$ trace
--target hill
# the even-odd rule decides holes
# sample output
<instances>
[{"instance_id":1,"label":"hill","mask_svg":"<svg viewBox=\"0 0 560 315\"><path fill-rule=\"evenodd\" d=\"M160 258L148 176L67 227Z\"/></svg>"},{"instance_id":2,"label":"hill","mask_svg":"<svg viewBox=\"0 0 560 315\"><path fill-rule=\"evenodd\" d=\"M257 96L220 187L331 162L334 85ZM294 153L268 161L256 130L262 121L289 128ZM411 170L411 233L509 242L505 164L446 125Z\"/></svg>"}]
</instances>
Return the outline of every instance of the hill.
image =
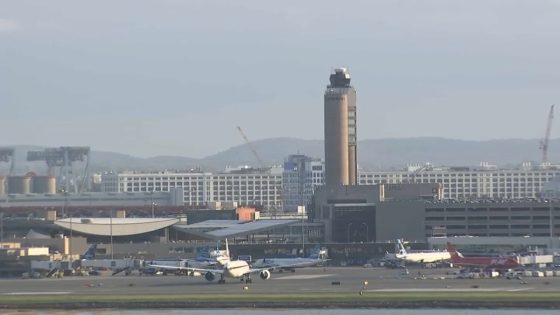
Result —
<instances>
[{"instance_id":1,"label":"hill","mask_svg":"<svg viewBox=\"0 0 560 315\"><path fill-rule=\"evenodd\" d=\"M436 165L475 166L484 161L503 166L516 165L524 161L540 161L541 152L538 148L539 141L535 139L513 139L474 141L439 138L401 138L399 139L376 139L359 141L358 147L359 165L365 169L400 169L408 164L430 162ZM94 171L151 170L186 170L196 168L211 171L221 170L228 166L248 165L259 166L257 160L247 145L239 145L200 159L177 156L156 156L148 158L141 158L119 153L92 150L90 170ZM291 138L272 138L253 142L253 146L265 165L280 164L289 154L303 154L318 158L323 158L323 141ZM26 151L41 149L34 146L16 146L16 173L20 174L29 171L44 172L47 168L40 162L29 163L25 161ZM549 156L552 162L558 162L560 158L560 139L554 139L550 142ZM7 171L8 165L4 162L0 167L3 174Z\"/></svg>"}]
</instances>

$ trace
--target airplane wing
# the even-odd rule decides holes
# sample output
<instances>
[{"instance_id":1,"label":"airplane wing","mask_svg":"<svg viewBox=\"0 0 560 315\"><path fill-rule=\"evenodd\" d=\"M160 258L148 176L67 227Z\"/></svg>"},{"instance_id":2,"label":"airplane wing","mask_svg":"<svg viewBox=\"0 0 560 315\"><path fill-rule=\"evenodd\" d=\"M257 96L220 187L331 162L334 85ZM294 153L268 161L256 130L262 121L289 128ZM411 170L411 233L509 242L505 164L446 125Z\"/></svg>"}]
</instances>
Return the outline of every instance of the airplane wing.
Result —
<instances>
[{"instance_id":1,"label":"airplane wing","mask_svg":"<svg viewBox=\"0 0 560 315\"><path fill-rule=\"evenodd\" d=\"M262 269L273 270L277 269L288 268L300 268L313 266L318 265L324 262L328 261L328 259L317 260L313 259L315 260L305 260L294 262L287 263L279 262L273 262L267 265L264 265Z\"/></svg>"},{"instance_id":2,"label":"airplane wing","mask_svg":"<svg viewBox=\"0 0 560 315\"><path fill-rule=\"evenodd\" d=\"M166 270L184 271L193 272L197 272L204 273L209 272L217 274L223 274L225 270L221 269L215 269L197 268L189 267L175 266L155 265L148 265L148 267L161 269Z\"/></svg>"},{"instance_id":3,"label":"airplane wing","mask_svg":"<svg viewBox=\"0 0 560 315\"><path fill-rule=\"evenodd\" d=\"M247 272L244 274L262 273L260 272L267 271L271 271L269 270L275 267L269 267L267 268L259 268L251 269Z\"/></svg>"}]
</instances>

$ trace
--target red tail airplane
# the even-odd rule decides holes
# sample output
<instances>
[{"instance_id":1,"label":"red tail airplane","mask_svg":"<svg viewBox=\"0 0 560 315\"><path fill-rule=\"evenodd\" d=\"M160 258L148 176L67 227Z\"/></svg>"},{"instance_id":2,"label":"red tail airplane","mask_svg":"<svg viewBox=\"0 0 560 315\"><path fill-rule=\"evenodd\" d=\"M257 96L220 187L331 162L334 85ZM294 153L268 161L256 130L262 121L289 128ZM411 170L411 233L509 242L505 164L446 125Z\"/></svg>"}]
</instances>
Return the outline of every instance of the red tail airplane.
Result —
<instances>
[{"instance_id":1,"label":"red tail airplane","mask_svg":"<svg viewBox=\"0 0 560 315\"><path fill-rule=\"evenodd\" d=\"M460 266L471 267L487 268L506 269L511 269L520 266L517 258L512 256L506 257L479 256L464 257L461 253L456 250L452 244L448 242L447 245L447 249L451 256L451 262L456 265Z\"/></svg>"}]
</instances>

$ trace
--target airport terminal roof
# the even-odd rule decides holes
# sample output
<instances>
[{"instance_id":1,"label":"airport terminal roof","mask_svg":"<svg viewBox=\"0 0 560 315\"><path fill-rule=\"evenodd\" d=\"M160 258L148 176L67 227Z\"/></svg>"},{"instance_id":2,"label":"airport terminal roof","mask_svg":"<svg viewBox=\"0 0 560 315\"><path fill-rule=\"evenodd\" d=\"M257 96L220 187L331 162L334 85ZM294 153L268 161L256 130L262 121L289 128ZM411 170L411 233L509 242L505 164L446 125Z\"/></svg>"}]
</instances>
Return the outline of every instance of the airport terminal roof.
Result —
<instances>
[{"instance_id":1,"label":"airport terminal roof","mask_svg":"<svg viewBox=\"0 0 560 315\"><path fill-rule=\"evenodd\" d=\"M231 237L244 236L249 234L253 234L279 227L292 224L299 222L299 220L273 219L265 219L263 220L248 221L228 220L210 220L188 225L175 225L174 228L186 232L212 239L221 239Z\"/></svg>"},{"instance_id":2,"label":"airport terminal roof","mask_svg":"<svg viewBox=\"0 0 560 315\"><path fill-rule=\"evenodd\" d=\"M66 229L90 235L111 236L126 236L147 233L165 228L179 222L179 219L175 218L66 218L55 221L54 224Z\"/></svg>"}]
</instances>

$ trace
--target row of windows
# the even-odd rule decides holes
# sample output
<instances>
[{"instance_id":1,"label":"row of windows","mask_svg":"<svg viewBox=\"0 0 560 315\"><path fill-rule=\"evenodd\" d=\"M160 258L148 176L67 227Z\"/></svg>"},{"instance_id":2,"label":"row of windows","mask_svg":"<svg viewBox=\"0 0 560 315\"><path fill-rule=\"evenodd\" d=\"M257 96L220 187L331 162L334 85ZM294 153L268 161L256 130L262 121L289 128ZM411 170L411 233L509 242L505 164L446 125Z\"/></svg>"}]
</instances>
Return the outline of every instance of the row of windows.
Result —
<instances>
[{"instance_id":1,"label":"row of windows","mask_svg":"<svg viewBox=\"0 0 560 315\"><path fill-rule=\"evenodd\" d=\"M512 208L504 207L493 207L485 208L487 207L471 208L464 208L460 207L452 208L441 208L426 208L426 212L474 212L500 211L506 211L511 210L512 212L531 211L544 212L548 212L552 210L556 211L560 211L560 207L510 207Z\"/></svg>"},{"instance_id":2,"label":"row of windows","mask_svg":"<svg viewBox=\"0 0 560 315\"><path fill-rule=\"evenodd\" d=\"M359 173L359 177L372 177L376 178L393 177L413 178L436 177L473 177L492 178L496 177L500 178L505 177L549 177L556 176L560 175L560 172L546 172L542 171L530 172L496 172L492 173L484 172L475 172L461 173L445 172L443 171L439 173L435 173L423 172L418 174L406 173L373 173L363 172Z\"/></svg>"},{"instance_id":3,"label":"row of windows","mask_svg":"<svg viewBox=\"0 0 560 315\"><path fill-rule=\"evenodd\" d=\"M462 221L466 220L470 221L481 220L513 220L511 221L520 220L530 220L541 221L546 220L546 221L550 220L550 216L510 216L512 217L504 216L472 216L468 217L462 216L457 216L437 217L429 216L424 219L427 221L445 221L443 220L452 221ZM560 216L554 216L553 219L560 219Z\"/></svg>"}]
</instances>

